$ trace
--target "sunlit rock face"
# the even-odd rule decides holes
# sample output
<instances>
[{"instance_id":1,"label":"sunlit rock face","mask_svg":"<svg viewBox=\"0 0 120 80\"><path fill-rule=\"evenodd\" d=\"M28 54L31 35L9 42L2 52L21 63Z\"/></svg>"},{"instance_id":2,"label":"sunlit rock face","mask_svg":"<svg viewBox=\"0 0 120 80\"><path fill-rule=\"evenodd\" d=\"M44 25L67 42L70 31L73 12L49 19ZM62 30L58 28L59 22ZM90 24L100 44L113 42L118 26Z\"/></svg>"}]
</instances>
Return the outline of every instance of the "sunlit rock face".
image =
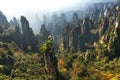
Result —
<instances>
[{"instance_id":1,"label":"sunlit rock face","mask_svg":"<svg viewBox=\"0 0 120 80\"><path fill-rule=\"evenodd\" d=\"M110 8L107 8L104 12L104 14L103 19L102 17L98 23L100 24L98 24L99 30L99 34L101 35L105 33L107 30L109 33L110 30L113 26L116 21L117 17L119 17L119 12L120 14L119 8L119 4L116 5Z\"/></svg>"},{"instance_id":2,"label":"sunlit rock face","mask_svg":"<svg viewBox=\"0 0 120 80\"><path fill-rule=\"evenodd\" d=\"M47 29L53 36L55 44L56 45L58 46L61 41L61 40L65 43L64 47L69 47L75 42L72 40L76 40L79 38L74 39L73 37L70 37L75 34L76 33L77 33L74 29L78 26L80 31L79 36L82 35L82 37L85 33L86 35L86 36L91 34L91 29L96 27L97 29L98 25L101 26L100 31L101 32L97 32L94 36L99 34L100 35L105 32L106 28L108 27L109 21L106 19L109 18L110 14L110 8L111 8L116 4L111 2L107 2L105 3L96 3L91 6L90 6L83 11L83 13L81 10L82 14L82 19L79 11L72 12L71 10L69 13L61 13L61 15L57 15L56 13L53 14L51 20L48 24L48 26L46 26ZM63 29L68 26L67 24L69 24L69 25L71 29L71 31L65 30L66 32L62 35L61 33L65 32L64 31ZM73 14L69 16L70 18L71 16L71 20L67 21L68 19L68 16L67 16L70 12L71 13ZM95 40L93 39L91 40L89 41L92 42ZM103 21L101 21L102 19L103 17ZM77 42L75 45L77 44L78 46ZM99 23L100 21L100 25Z\"/></svg>"},{"instance_id":3,"label":"sunlit rock face","mask_svg":"<svg viewBox=\"0 0 120 80\"><path fill-rule=\"evenodd\" d=\"M103 35L107 32L110 32L112 27L117 22L116 19L118 16L120 12L120 4L117 4L115 5L111 3L96 3L98 4L94 4L94 6L86 9L86 14L83 10L83 14L86 15L83 19L80 19L80 16L79 11L73 12L70 22L67 22L67 17L66 13L62 13L62 14L58 16L55 12L52 16L51 19L47 24L41 26L41 29L39 34L35 37L35 36L32 29L30 28L28 20L23 16L21 17L20 22L15 18L13 18L9 24L6 18L3 14L4 13L0 12L0 40L9 42L13 41L23 50L27 52L30 51L36 51L37 48L36 47L38 43L42 44L51 33L53 37L53 43L56 47L55 48L59 47L61 40L63 41L63 46L66 50L68 48L73 50L74 51L84 51L88 48L88 44L92 44L95 41L99 39L97 38ZM94 30L92 29L96 30L94 33L94 34L90 31ZM107 37L103 37L107 39L109 38ZM46 21L44 22L46 23Z\"/></svg>"},{"instance_id":4,"label":"sunlit rock face","mask_svg":"<svg viewBox=\"0 0 120 80\"><path fill-rule=\"evenodd\" d=\"M83 21L81 29L81 33L84 34L89 34L90 32L90 28L94 27L93 26L93 24L91 20L87 17L83 19Z\"/></svg>"},{"instance_id":5,"label":"sunlit rock face","mask_svg":"<svg viewBox=\"0 0 120 80\"><path fill-rule=\"evenodd\" d=\"M120 6L119 4L116 4L114 7L110 8L108 9L110 10L105 11L105 14L107 14L102 17L104 18L100 18L102 19L98 22L99 24L98 23L99 30L98 28L99 33L100 41L99 39L100 44L104 47L104 45L107 51L107 53L109 53L110 58L119 57L120 56L119 52L120 53L119 51L120 47L119 49L120 44L119 40L120 42L120 14L119 16L120 11L118 10Z\"/></svg>"},{"instance_id":6,"label":"sunlit rock face","mask_svg":"<svg viewBox=\"0 0 120 80\"><path fill-rule=\"evenodd\" d=\"M103 18L102 18L100 23L102 24L99 24L100 26L99 34L102 35L104 32L105 34L105 32L109 26L109 21L107 17Z\"/></svg>"},{"instance_id":7,"label":"sunlit rock face","mask_svg":"<svg viewBox=\"0 0 120 80\"><path fill-rule=\"evenodd\" d=\"M87 48L86 44L88 43L89 44L94 43L92 42L96 41L95 35L90 32L92 31L90 31L94 26L94 25L92 21L92 20L89 19L89 17L87 17L82 20L77 20L77 22L75 22L66 26L63 30L63 35L62 33L63 39L63 45L64 49L69 49L76 52L81 51L85 51Z\"/></svg>"},{"instance_id":8,"label":"sunlit rock face","mask_svg":"<svg viewBox=\"0 0 120 80\"><path fill-rule=\"evenodd\" d=\"M108 41L110 36L103 36L103 35L111 32L111 30L115 24L118 20L119 14L119 4L115 5L114 5L110 3L107 3L102 5L105 5L100 7L102 8L96 8L94 9L93 7L93 14L89 17L91 18L87 17L86 17L81 20L78 19L77 22L72 22L72 24L70 24L63 29L63 35L62 33L63 39L62 38L63 44L63 48L66 49L71 49L76 52L83 51L87 51L85 50L89 48L88 45L91 44L92 44L100 38L98 37L102 37L102 38L101 42L104 43L104 41L102 40L104 40ZM103 4L98 4L101 5ZM99 13L100 12L102 13ZM94 30L96 31L93 31Z\"/></svg>"}]
</instances>

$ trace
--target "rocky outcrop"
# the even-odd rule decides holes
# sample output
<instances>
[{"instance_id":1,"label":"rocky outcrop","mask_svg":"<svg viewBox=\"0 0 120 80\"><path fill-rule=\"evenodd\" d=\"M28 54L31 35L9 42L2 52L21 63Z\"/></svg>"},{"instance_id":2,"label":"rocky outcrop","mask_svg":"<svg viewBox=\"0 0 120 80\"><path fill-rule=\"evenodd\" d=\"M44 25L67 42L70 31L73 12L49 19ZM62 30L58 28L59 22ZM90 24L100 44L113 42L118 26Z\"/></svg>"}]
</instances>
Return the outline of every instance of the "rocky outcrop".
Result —
<instances>
[{"instance_id":1,"label":"rocky outcrop","mask_svg":"<svg viewBox=\"0 0 120 80\"><path fill-rule=\"evenodd\" d=\"M11 27L14 26L19 27L19 25L18 21L14 16L12 20L10 20L10 23L9 23Z\"/></svg>"},{"instance_id":2,"label":"rocky outcrop","mask_svg":"<svg viewBox=\"0 0 120 80\"><path fill-rule=\"evenodd\" d=\"M78 20L78 16L77 12L74 12L73 17L73 22L79 21Z\"/></svg>"},{"instance_id":3,"label":"rocky outcrop","mask_svg":"<svg viewBox=\"0 0 120 80\"><path fill-rule=\"evenodd\" d=\"M105 32L109 26L109 21L107 17L105 17L101 19L101 25L100 23L101 27L100 25L99 35L103 35L104 32L105 34Z\"/></svg>"},{"instance_id":4,"label":"rocky outcrop","mask_svg":"<svg viewBox=\"0 0 120 80\"><path fill-rule=\"evenodd\" d=\"M67 22L66 15L65 13L62 13L60 17L60 22L64 24Z\"/></svg>"},{"instance_id":5,"label":"rocky outcrop","mask_svg":"<svg viewBox=\"0 0 120 80\"><path fill-rule=\"evenodd\" d=\"M89 48L88 46L92 44L92 43L96 41L106 33L109 32L111 32L112 26L114 26L114 25L119 14L120 8L120 4L116 4L106 3L98 3L100 4L95 4L94 7L90 7L90 11L89 9L89 8L85 10L88 17L85 16L83 19L79 19L79 14L78 12L74 12L72 16L70 22L67 22L66 14L64 13L63 13L59 16L56 14L55 13L53 14L50 22L45 25L49 25L48 26L42 25L41 28L40 33L35 37L33 32L29 25L29 23L26 19L26 18L22 16L20 20L21 24L20 26L20 24L16 18L14 18L8 23L6 17L1 13L0 14L2 17L0 18L0 22L2 22L2 24L0 24L0 40L9 42L13 41L23 50L27 52L30 51L36 51L38 42L40 43L40 45L44 43L49 34L52 34L53 38L53 43L55 47L56 48L58 49L60 43L62 40L64 49L71 49L76 52L79 51L84 51ZM5 25L9 24L10 27L5 27L3 26ZM107 36L106 40L108 38ZM89 13L90 12L90 15Z\"/></svg>"},{"instance_id":6,"label":"rocky outcrop","mask_svg":"<svg viewBox=\"0 0 120 80\"><path fill-rule=\"evenodd\" d=\"M44 24L41 26L40 32L37 39L38 39L39 45L43 44L50 34L49 31L48 32Z\"/></svg>"},{"instance_id":7,"label":"rocky outcrop","mask_svg":"<svg viewBox=\"0 0 120 80\"><path fill-rule=\"evenodd\" d=\"M21 19L22 32L23 36L22 34L23 44L23 50L28 52L29 50L36 51L37 47L36 49L37 41L36 41L32 30L33 29L29 27L29 23L24 16L21 16L21 17L20 21Z\"/></svg>"},{"instance_id":8,"label":"rocky outcrop","mask_svg":"<svg viewBox=\"0 0 120 80\"><path fill-rule=\"evenodd\" d=\"M87 17L86 17L81 20L76 20L76 22L71 22L73 23L68 25L70 26L66 26L63 30L63 35L62 33L63 40L62 38L63 44L63 46L65 50L67 49L71 49L76 52L83 51L85 51L90 48L89 45L91 45L95 42L98 41L98 40L102 35L107 34L111 32L111 30L115 24L116 22L116 20L119 16L119 4L115 5L114 3L114 5L110 3L101 4L103 3L95 5L93 5L97 7L95 8L93 8L93 12L91 16L89 17L91 18ZM108 43L108 36L107 36L103 38L107 40ZM100 6L103 5L105 6ZM99 13L100 12L102 13Z\"/></svg>"},{"instance_id":9,"label":"rocky outcrop","mask_svg":"<svg viewBox=\"0 0 120 80\"><path fill-rule=\"evenodd\" d=\"M37 43L38 45L36 38L35 38L33 33L32 28L29 27L29 24L25 17L22 16L21 19L21 29L20 26L17 20L15 19L17 18L12 18L14 19L10 21L10 25L8 25L9 27L4 28L6 29L1 29L3 30L0 35L0 41L5 42L9 42L9 43L13 41L14 42L19 46L19 49L20 47L23 51L27 52L32 51L34 52L37 51Z\"/></svg>"},{"instance_id":10,"label":"rocky outcrop","mask_svg":"<svg viewBox=\"0 0 120 80\"><path fill-rule=\"evenodd\" d=\"M96 9L94 9L92 14L91 17L93 21L98 21L99 17L100 11L97 7Z\"/></svg>"},{"instance_id":11,"label":"rocky outcrop","mask_svg":"<svg viewBox=\"0 0 120 80\"><path fill-rule=\"evenodd\" d=\"M46 80L58 80L59 75L58 74L57 60L56 56L55 55L53 46L52 41L52 36L51 35L47 37L49 38L46 39L46 41L40 48L41 53L43 53L44 57L45 64L45 68L47 76Z\"/></svg>"},{"instance_id":12,"label":"rocky outcrop","mask_svg":"<svg viewBox=\"0 0 120 80\"><path fill-rule=\"evenodd\" d=\"M85 17L87 18L84 18L82 22L81 33L84 34L89 34L90 33L90 29L94 26L92 20L89 19L89 17Z\"/></svg>"},{"instance_id":13,"label":"rocky outcrop","mask_svg":"<svg viewBox=\"0 0 120 80\"><path fill-rule=\"evenodd\" d=\"M104 17L102 21L99 21L104 23L106 23L102 25L105 27L102 27L98 26L100 27L99 30L102 34L100 41L99 41L102 46L104 46L105 49L107 53L109 53L110 58L119 57L120 56L119 52L120 53L119 51L120 47L119 49L120 42L119 44L120 38L120 32L119 34L120 30L120 13L119 15L120 11L119 9L120 5L120 4L118 4L113 7L114 8L109 9L109 11L105 14L110 14L106 16L109 16L109 18L104 15Z\"/></svg>"},{"instance_id":14,"label":"rocky outcrop","mask_svg":"<svg viewBox=\"0 0 120 80\"><path fill-rule=\"evenodd\" d=\"M9 24L5 15L0 11L0 25L8 26L7 25Z\"/></svg>"},{"instance_id":15,"label":"rocky outcrop","mask_svg":"<svg viewBox=\"0 0 120 80\"><path fill-rule=\"evenodd\" d=\"M63 46L61 46L65 49L68 49L66 48L70 47L71 43L70 44L71 36L71 27L68 23L67 25L64 29L63 27L62 37L63 39L62 38Z\"/></svg>"},{"instance_id":16,"label":"rocky outcrop","mask_svg":"<svg viewBox=\"0 0 120 80\"><path fill-rule=\"evenodd\" d=\"M94 28L95 25L94 24L92 21L93 20L91 20L87 17L82 20L77 20L77 22L75 22L66 26L63 30L63 35L62 33L63 39L63 45L64 49L69 49L67 50L72 49L72 51L78 52L79 51L85 51L88 47L87 48L88 44L92 44L93 42L97 40L97 34L95 34L91 33L91 29Z\"/></svg>"},{"instance_id":17,"label":"rocky outcrop","mask_svg":"<svg viewBox=\"0 0 120 80\"><path fill-rule=\"evenodd\" d=\"M1 34L4 30L4 28L8 27L9 24L5 15L0 11L0 32Z\"/></svg>"}]
</instances>

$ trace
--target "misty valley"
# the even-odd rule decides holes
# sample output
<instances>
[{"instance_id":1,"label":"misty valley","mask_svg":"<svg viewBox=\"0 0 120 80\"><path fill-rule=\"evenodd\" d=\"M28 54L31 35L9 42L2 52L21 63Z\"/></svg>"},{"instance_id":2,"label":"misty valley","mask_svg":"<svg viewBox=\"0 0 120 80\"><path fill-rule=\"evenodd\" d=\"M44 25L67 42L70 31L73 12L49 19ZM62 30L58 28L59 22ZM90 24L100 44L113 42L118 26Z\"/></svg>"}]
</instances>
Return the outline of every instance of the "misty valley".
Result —
<instances>
[{"instance_id":1,"label":"misty valley","mask_svg":"<svg viewBox=\"0 0 120 80\"><path fill-rule=\"evenodd\" d=\"M51 13L45 12L43 13L48 13L42 16L42 21L40 22L39 18L39 14L37 14L37 18L35 23L31 25L29 21L26 16L22 15L18 18L14 17L9 21L7 17L1 9L0 14L0 80L120 80L120 0L114 0L110 2L95 2L88 5L83 9L79 9L82 8L78 6L76 10L58 11Z\"/></svg>"}]
</instances>

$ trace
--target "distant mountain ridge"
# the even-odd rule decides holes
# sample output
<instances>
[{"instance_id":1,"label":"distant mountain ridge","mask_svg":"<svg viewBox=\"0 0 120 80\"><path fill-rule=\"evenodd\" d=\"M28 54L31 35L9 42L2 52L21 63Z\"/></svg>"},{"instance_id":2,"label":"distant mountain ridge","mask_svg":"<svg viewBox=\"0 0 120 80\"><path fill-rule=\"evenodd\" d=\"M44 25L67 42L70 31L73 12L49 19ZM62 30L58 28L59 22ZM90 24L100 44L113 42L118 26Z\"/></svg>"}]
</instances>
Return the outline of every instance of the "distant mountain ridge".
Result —
<instances>
[{"instance_id":1,"label":"distant mountain ridge","mask_svg":"<svg viewBox=\"0 0 120 80\"><path fill-rule=\"evenodd\" d=\"M44 17L44 25L46 30L38 30L43 32L44 33L40 32L36 36L33 32L32 27L31 29L29 23L25 17L21 17L20 21L15 18L9 22L7 20L5 16L1 11L0 14L0 41L9 42L13 41L23 50L28 52L29 51L37 51L38 49L37 47L38 43L42 44L47 37L50 33L53 37L54 43L54 45L57 50L59 49L59 45L62 41L64 47L67 48L69 47L75 51L84 51L89 47L85 47L87 43L88 44L94 43L94 41L98 41L99 38L98 37L103 35L108 27L111 22L109 17L114 16L110 19L113 20L113 24L115 19L116 15L112 15L117 13L117 8L119 11L119 3L114 3L110 2L106 3L98 3L94 4L88 8L84 11L78 11L74 12L62 13L59 17L55 12L52 16L50 21L46 20L49 18L45 16ZM95 28L100 28L95 34L91 33L91 30L98 30ZM71 17L69 21L68 19L69 18L66 18L70 16ZM43 36L44 38L43 40L40 36ZM82 42L80 40L85 41L81 43ZM73 13L71 14L68 13ZM70 14L68 15L66 14ZM41 42L42 40L43 42ZM119 13L118 15L119 16ZM71 16L72 15L74 16ZM65 47L66 46L68 47Z\"/></svg>"}]
</instances>

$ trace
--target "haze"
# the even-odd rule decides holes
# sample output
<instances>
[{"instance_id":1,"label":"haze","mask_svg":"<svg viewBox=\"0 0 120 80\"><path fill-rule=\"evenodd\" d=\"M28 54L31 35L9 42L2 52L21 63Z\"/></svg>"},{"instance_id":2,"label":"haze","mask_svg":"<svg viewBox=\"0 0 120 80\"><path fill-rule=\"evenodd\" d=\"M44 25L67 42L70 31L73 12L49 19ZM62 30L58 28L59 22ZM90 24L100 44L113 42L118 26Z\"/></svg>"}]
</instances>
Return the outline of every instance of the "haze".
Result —
<instances>
[{"instance_id":1,"label":"haze","mask_svg":"<svg viewBox=\"0 0 120 80\"><path fill-rule=\"evenodd\" d=\"M107 1L105 0L96 0L98 1L94 0L83 0L85 1L81 0L0 0L0 10L6 15L8 19L13 18L11 17L16 16L20 17L18 16L33 12L35 13L40 12L53 12L59 10L63 10L61 9L67 8L71 6L73 6L79 3L79 4L83 5L87 2L91 2L96 1L94 2L103 1Z\"/></svg>"},{"instance_id":2,"label":"haze","mask_svg":"<svg viewBox=\"0 0 120 80\"><path fill-rule=\"evenodd\" d=\"M114 1L112 0L83 0L85 1L81 0L0 0L0 11L4 12L2 13L5 14L8 20L10 21L13 17L20 18L21 15L25 16L29 21L30 23L30 25L33 29L35 32L34 28L38 26L35 26L36 22L36 16L37 18L37 22L39 19L40 24L43 22L41 22L44 15L44 14L49 13L53 13L58 11L62 11L65 12L65 10L74 10L86 8L84 7L90 3L97 2L110 1ZM37 27L36 30L38 30Z\"/></svg>"},{"instance_id":3,"label":"haze","mask_svg":"<svg viewBox=\"0 0 120 80\"><path fill-rule=\"evenodd\" d=\"M0 9L3 13L9 17L13 16L17 16L22 15L25 13L34 12L43 11L41 12L45 11L47 12L54 11L67 7L69 5L71 5L82 1L78 0L0 0Z\"/></svg>"}]
</instances>

